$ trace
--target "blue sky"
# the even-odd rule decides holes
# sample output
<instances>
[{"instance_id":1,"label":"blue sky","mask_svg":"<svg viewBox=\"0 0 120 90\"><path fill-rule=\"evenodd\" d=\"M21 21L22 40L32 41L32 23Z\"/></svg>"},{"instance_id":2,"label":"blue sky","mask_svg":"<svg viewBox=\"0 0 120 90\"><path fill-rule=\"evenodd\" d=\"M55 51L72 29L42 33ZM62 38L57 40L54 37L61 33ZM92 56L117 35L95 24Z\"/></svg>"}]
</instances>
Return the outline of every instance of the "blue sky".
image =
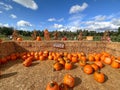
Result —
<instances>
[{"instance_id":1,"label":"blue sky","mask_svg":"<svg viewBox=\"0 0 120 90\"><path fill-rule=\"evenodd\" d=\"M43 30L47 28L49 31L58 30L62 31L64 30L73 31L77 31L75 30L80 29L84 30L85 29L98 31L113 30L117 30L118 27L120 27L120 0L0 0L0 26L13 27L16 29L27 30L35 30L33 29L39 30Z\"/></svg>"}]
</instances>

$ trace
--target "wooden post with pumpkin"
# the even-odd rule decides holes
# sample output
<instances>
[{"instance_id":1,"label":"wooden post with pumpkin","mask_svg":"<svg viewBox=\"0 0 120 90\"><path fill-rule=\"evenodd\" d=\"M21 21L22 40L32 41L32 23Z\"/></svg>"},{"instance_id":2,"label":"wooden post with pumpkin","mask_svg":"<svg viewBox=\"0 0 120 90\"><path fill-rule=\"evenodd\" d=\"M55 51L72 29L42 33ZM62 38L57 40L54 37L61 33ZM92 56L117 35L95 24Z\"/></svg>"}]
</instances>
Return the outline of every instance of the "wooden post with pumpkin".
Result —
<instances>
[{"instance_id":1,"label":"wooden post with pumpkin","mask_svg":"<svg viewBox=\"0 0 120 90\"><path fill-rule=\"evenodd\" d=\"M33 40L36 40L37 36L37 31L35 29L32 34L33 35L31 35Z\"/></svg>"},{"instance_id":2,"label":"wooden post with pumpkin","mask_svg":"<svg viewBox=\"0 0 120 90\"><path fill-rule=\"evenodd\" d=\"M57 31L53 33L54 38L53 36L54 41L55 40L58 40L58 32Z\"/></svg>"},{"instance_id":3,"label":"wooden post with pumpkin","mask_svg":"<svg viewBox=\"0 0 120 90\"><path fill-rule=\"evenodd\" d=\"M83 40L82 31L81 31L78 36L78 40L80 41Z\"/></svg>"},{"instance_id":4,"label":"wooden post with pumpkin","mask_svg":"<svg viewBox=\"0 0 120 90\"><path fill-rule=\"evenodd\" d=\"M102 38L101 37L101 41L109 41L107 42L111 41L111 39L109 35L109 31L105 31Z\"/></svg>"},{"instance_id":5,"label":"wooden post with pumpkin","mask_svg":"<svg viewBox=\"0 0 120 90\"><path fill-rule=\"evenodd\" d=\"M19 39L19 35L17 30L14 30L12 34L12 36L13 40L17 40L18 37Z\"/></svg>"},{"instance_id":6,"label":"wooden post with pumpkin","mask_svg":"<svg viewBox=\"0 0 120 90\"><path fill-rule=\"evenodd\" d=\"M44 31L44 39L46 40L50 40L50 36L48 30L46 28Z\"/></svg>"}]
</instances>

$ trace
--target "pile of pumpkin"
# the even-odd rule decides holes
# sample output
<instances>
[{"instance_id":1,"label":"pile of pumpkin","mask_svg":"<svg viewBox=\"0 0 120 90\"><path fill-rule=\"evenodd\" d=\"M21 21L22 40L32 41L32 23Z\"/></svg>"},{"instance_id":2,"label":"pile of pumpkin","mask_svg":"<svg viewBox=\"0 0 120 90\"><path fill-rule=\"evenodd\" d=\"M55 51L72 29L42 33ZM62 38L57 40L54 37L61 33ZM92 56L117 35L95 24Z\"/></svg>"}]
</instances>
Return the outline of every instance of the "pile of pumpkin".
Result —
<instances>
[{"instance_id":1,"label":"pile of pumpkin","mask_svg":"<svg viewBox=\"0 0 120 90\"><path fill-rule=\"evenodd\" d=\"M56 62L53 65L54 70L57 71L64 69L69 70L71 70L76 62L77 63L78 63L80 67L82 67L83 72L89 75L90 74L94 73L94 79L99 82L101 83L105 81L105 76L102 72L98 72L106 65L110 65L112 67L117 69L120 68L120 57L116 57L106 52L96 53L91 53L87 55L83 52L76 52L72 53L64 52L58 52L46 51L32 52L33 51L29 52L15 53L13 53L10 55L0 58L0 64L3 64L7 62L8 61L13 61L18 59L22 59L23 61L23 65L27 67L31 65L33 61L40 60L40 61L49 60L53 60Z\"/></svg>"},{"instance_id":2,"label":"pile of pumpkin","mask_svg":"<svg viewBox=\"0 0 120 90\"><path fill-rule=\"evenodd\" d=\"M56 81L52 81L47 84L46 89L47 90L69 90L69 88L73 88L75 85L75 79L71 74L67 74L63 77L63 81L59 86L58 83Z\"/></svg>"}]
</instances>

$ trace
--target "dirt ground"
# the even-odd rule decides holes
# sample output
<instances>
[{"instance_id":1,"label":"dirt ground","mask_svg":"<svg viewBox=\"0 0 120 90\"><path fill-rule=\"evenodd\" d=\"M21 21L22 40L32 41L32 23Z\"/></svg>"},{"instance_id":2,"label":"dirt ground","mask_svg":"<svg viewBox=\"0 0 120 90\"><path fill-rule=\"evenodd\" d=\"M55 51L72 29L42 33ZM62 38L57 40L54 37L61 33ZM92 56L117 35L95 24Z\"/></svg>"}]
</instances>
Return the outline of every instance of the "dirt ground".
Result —
<instances>
[{"instance_id":1,"label":"dirt ground","mask_svg":"<svg viewBox=\"0 0 120 90\"><path fill-rule=\"evenodd\" d=\"M70 90L120 90L120 69L114 69L109 66L105 66L101 71L106 75L106 81L103 83L102 84L97 82L93 79L93 74L89 75L87 75L82 71L81 67L77 64L75 64L74 68L71 70L64 70L64 69L60 71L53 71L52 64L55 62L51 60L41 61L37 61L33 62L33 64L29 67L24 67L22 64L22 60L17 60L15 61L11 61L6 64L0 66L0 70L2 71L2 75L0 77L0 90L45 90L45 88L48 82L49 82L52 80L56 81L60 84L62 82L63 76L67 73L72 74L75 78L75 87L72 89Z\"/></svg>"}]
</instances>

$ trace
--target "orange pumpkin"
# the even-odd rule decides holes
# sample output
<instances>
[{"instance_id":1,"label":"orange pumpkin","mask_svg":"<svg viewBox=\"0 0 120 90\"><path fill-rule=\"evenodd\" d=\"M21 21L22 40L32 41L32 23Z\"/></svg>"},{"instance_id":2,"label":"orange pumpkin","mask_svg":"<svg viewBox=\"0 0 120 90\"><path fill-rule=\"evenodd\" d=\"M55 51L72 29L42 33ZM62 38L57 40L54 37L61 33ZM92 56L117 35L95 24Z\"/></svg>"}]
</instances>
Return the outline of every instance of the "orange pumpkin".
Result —
<instances>
[{"instance_id":1,"label":"orange pumpkin","mask_svg":"<svg viewBox=\"0 0 120 90\"><path fill-rule=\"evenodd\" d=\"M51 82L47 84L46 89L47 90L60 90L59 87L58 83L54 81L51 81Z\"/></svg>"},{"instance_id":2,"label":"orange pumpkin","mask_svg":"<svg viewBox=\"0 0 120 90\"><path fill-rule=\"evenodd\" d=\"M28 58L27 55L23 55L21 58L23 59L21 60L24 60Z\"/></svg>"},{"instance_id":3,"label":"orange pumpkin","mask_svg":"<svg viewBox=\"0 0 120 90\"><path fill-rule=\"evenodd\" d=\"M49 55L48 58L49 60L53 60L53 56L51 55Z\"/></svg>"},{"instance_id":4,"label":"orange pumpkin","mask_svg":"<svg viewBox=\"0 0 120 90\"><path fill-rule=\"evenodd\" d=\"M22 41L22 38L18 37L20 38L17 38L17 41Z\"/></svg>"},{"instance_id":5,"label":"orange pumpkin","mask_svg":"<svg viewBox=\"0 0 120 90\"><path fill-rule=\"evenodd\" d=\"M82 56L81 55L80 60L87 61L87 60L86 56Z\"/></svg>"},{"instance_id":6,"label":"orange pumpkin","mask_svg":"<svg viewBox=\"0 0 120 90\"><path fill-rule=\"evenodd\" d=\"M88 64L83 67L83 71L87 74L92 74L93 73L93 69L91 65Z\"/></svg>"},{"instance_id":7,"label":"orange pumpkin","mask_svg":"<svg viewBox=\"0 0 120 90\"><path fill-rule=\"evenodd\" d=\"M94 57L91 55L89 55L88 58L89 61L94 61Z\"/></svg>"},{"instance_id":8,"label":"orange pumpkin","mask_svg":"<svg viewBox=\"0 0 120 90\"><path fill-rule=\"evenodd\" d=\"M63 83L67 85L69 86L67 87L72 87L70 88L74 87L75 83L75 79L72 75L68 74L66 74L63 79Z\"/></svg>"},{"instance_id":9,"label":"orange pumpkin","mask_svg":"<svg viewBox=\"0 0 120 90\"><path fill-rule=\"evenodd\" d=\"M39 55L35 55L34 58L35 60L39 60Z\"/></svg>"},{"instance_id":10,"label":"orange pumpkin","mask_svg":"<svg viewBox=\"0 0 120 90\"><path fill-rule=\"evenodd\" d=\"M65 52L63 53L66 58L68 54L68 53L69 52Z\"/></svg>"},{"instance_id":11,"label":"orange pumpkin","mask_svg":"<svg viewBox=\"0 0 120 90\"><path fill-rule=\"evenodd\" d=\"M99 69L98 65L97 65L93 63L92 65L91 63L91 65L95 72L96 71Z\"/></svg>"},{"instance_id":12,"label":"orange pumpkin","mask_svg":"<svg viewBox=\"0 0 120 90\"><path fill-rule=\"evenodd\" d=\"M73 67L72 61L71 63L68 59L65 64L65 69L67 70L71 70Z\"/></svg>"},{"instance_id":13,"label":"orange pumpkin","mask_svg":"<svg viewBox=\"0 0 120 90\"><path fill-rule=\"evenodd\" d=\"M68 86L66 84L62 83L59 85L59 90L69 90Z\"/></svg>"},{"instance_id":14,"label":"orange pumpkin","mask_svg":"<svg viewBox=\"0 0 120 90\"><path fill-rule=\"evenodd\" d=\"M17 58L15 54L11 54L11 60L16 60Z\"/></svg>"},{"instance_id":15,"label":"orange pumpkin","mask_svg":"<svg viewBox=\"0 0 120 90\"><path fill-rule=\"evenodd\" d=\"M44 52L40 51L38 53L39 57L41 55L43 55L43 53Z\"/></svg>"},{"instance_id":16,"label":"orange pumpkin","mask_svg":"<svg viewBox=\"0 0 120 90\"><path fill-rule=\"evenodd\" d=\"M103 64L101 61L95 61L94 63L100 67L98 68L103 68L104 65Z\"/></svg>"},{"instance_id":17,"label":"orange pumpkin","mask_svg":"<svg viewBox=\"0 0 120 90\"><path fill-rule=\"evenodd\" d=\"M36 41L41 41L41 37L39 36L37 36Z\"/></svg>"},{"instance_id":18,"label":"orange pumpkin","mask_svg":"<svg viewBox=\"0 0 120 90\"><path fill-rule=\"evenodd\" d=\"M53 65L54 70L58 71L62 69L63 67L63 65L61 63L57 62Z\"/></svg>"},{"instance_id":19,"label":"orange pumpkin","mask_svg":"<svg viewBox=\"0 0 120 90\"><path fill-rule=\"evenodd\" d=\"M72 59L72 60L73 63L77 63L78 61L78 60L77 56L73 56Z\"/></svg>"},{"instance_id":20,"label":"orange pumpkin","mask_svg":"<svg viewBox=\"0 0 120 90\"><path fill-rule=\"evenodd\" d=\"M97 55L94 56L95 60L95 61L99 61L100 59L101 58Z\"/></svg>"},{"instance_id":21,"label":"orange pumpkin","mask_svg":"<svg viewBox=\"0 0 120 90\"><path fill-rule=\"evenodd\" d=\"M23 63L23 65L27 67L31 65L32 63L32 57L30 57L26 59L25 60Z\"/></svg>"},{"instance_id":22,"label":"orange pumpkin","mask_svg":"<svg viewBox=\"0 0 120 90\"><path fill-rule=\"evenodd\" d=\"M120 56L116 58L119 60L120 62Z\"/></svg>"},{"instance_id":23,"label":"orange pumpkin","mask_svg":"<svg viewBox=\"0 0 120 90\"><path fill-rule=\"evenodd\" d=\"M86 65L86 61L84 61L80 60L79 63L80 66L85 66Z\"/></svg>"},{"instance_id":24,"label":"orange pumpkin","mask_svg":"<svg viewBox=\"0 0 120 90\"><path fill-rule=\"evenodd\" d=\"M70 54L68 54L67 57L69 60L72 60L72 55Z\"/></svg>"},{"instance_id":25,"label":"orange pumpkin","mask_svg":"<svg viewBox=\"0 0 120 90\"><path fill-rule=\"evenodd\" d=\"M105 57L104 62L106 64L110 65L112 62L111 58L109 57Z\"/></svg>"},{"instance_id":26,"label":"orange pumpkin","mask_svg":"<svg viewBox=\"0 0 120 90\"><path fill-rule=\"evenodd\" d=\"M61 63L64 67L65 65L65 59L64 61L63 59L58 62Z\"/></svg>"},{"instance_id":27,"label":"orange pumpkin","mask_svg":"<svg viewBox=\"0 0 120 90\"><path fill-rule=\"evenodd\" d=\"M112 67L115 68L119 68L119 63L115 61L114 60L111 64Z\"/></svg>"},{"instance_id":28,"label":"orange pumpkin","mask_svg":"<svg viewBox=\"0 0 120 90\"><path fill-rule=\"evenodd\" d=\"M103 73L99 72L95 72L94 74L94 78L97 82L102 83L105 81L105 75Z\"/></svg>"},{"instance_id":29,"label":"orange pumpkin","mask_svg":"<svg viewBox=\"0 0 120 90\"><path fill-rule=\"evenodd\" d=\"M43 61L44 59L45 61L45 56L41 55L40 57L39 55L39 60Z\"/></svg>"},{"instance_id":30,"label":"orange pumpkin","mask_svg":"<svg viewBox=\"0 0 120 90\"><path fill-rule=\"evenodd\" d=\"M4 57L2 57L1 60L1 64L5 64L7 61L8 60Z\"/></svg>"}]
</instances>

